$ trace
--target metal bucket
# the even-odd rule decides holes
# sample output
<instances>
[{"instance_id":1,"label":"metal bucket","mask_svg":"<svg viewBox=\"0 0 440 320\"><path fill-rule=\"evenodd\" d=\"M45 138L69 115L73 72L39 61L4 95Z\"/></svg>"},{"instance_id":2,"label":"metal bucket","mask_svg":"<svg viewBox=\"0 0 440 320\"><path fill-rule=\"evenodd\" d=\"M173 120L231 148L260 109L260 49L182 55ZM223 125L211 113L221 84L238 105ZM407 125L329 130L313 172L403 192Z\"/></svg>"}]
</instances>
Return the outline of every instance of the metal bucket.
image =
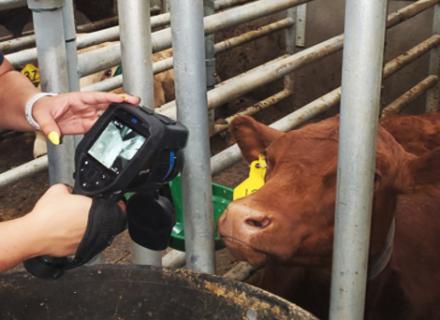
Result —
<instances>
[{"instance_id":1,"label":"metal bucket","mask_svg":"<svg viewBox=\"0 0 440 320\"><path fill-rule=\"evenodd\" d=\"M166 320L179 319L225 319L229 320L298 319L315 319L314 317L297 306L264 291L243 283L231 281L217 276L195 273L185 270L179 271L142 266L105 265L77 269L66 273L60 280L39 280L23 272L0 276L0 319L5 320L13 319L17 320L32 319L41 320L74 319L89 320L162 319Z\"/></svg>"}]
</instances>

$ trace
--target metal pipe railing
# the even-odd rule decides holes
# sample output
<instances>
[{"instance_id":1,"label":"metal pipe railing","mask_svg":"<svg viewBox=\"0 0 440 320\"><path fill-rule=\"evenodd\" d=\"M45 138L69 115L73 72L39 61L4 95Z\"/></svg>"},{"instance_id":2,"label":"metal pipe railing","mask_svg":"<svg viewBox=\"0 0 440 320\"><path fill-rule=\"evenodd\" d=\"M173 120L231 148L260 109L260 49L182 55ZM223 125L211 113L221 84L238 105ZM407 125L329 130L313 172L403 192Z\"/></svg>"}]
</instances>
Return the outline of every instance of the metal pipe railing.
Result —
<instances>
[{"instance_id":1,"label":"metal pipe railing","mask_svg":"<svg viewBox=\"0 0 440 320\"><path fill-rule=\"evenodd\" d=\"M199 272L215 273L214 236L214 228L212 200L212 187L209 163L210 154L208 114L206 91L207 84L206 79L205 50L203 24L203 0L171 0L171 22L173 38L174 70L177 102L179 103L178 120L189 129L189 140L184 151L185 165L181 174L182 182L184 220L186 263L187 267Z\"/></svg>"},{"instance_id":2,"label":"metal pipe railing","mask_svg":"<svg viewBox=\"0 0 440 320\"><path fill-rule=\"evenodd\" d=\"M229 38L214 45L216 54L221 53L225 51L236 47L243 44L265 36L293 25L293 20L286 18L261 27L257 30L253 30L234 37ZM110 91L122 86L122 76L116 76L88 86L81 89L84 91ZM173 58L171 57L153 63L153 72L156 74L173 68Z\"/></svg>"},{"instance_id":3,"label":"metal pipe railing","mask_svg":"<svg viewBox=\"0 0 440 320\"><path fill-rule=\"evenodd\" d=\"M292 129L301 124L311 119L315 116L337 105L340 100L340 88L336 88L330 92L320 97L285 117L274 123L275 128L285 131ZM390 61L384 67L383 76L386 78L394 74L414 60L440 45L440 35L434 35ZM237 146L234 145L211 158L211 163L212 173L216 174L240 160L240 152ZM2 174L0 174L0 186L2 183ZM113 81L117 81L116 77L109 80ZM86 88L94 89L91 86ZM121 82L118 86L122 85L122 80ZM33 174L32 170L29 175ZM15 182L20 179L11 181Z\"/></svg>"},{"instance_id":4,"label":"metal pipe railing","mask_svg":"<svg viewBox=\"0 0 440 320\"><path fill-rule=\"evenodd\" d=\"M0 11L1 11L18 8L27 6L26 5L26 0L0 0Z\"/></svg>"},{"instance_id":5,"label":"metal pipe railing","mask_svg":"<svg viewBox=\"0 0 440 320\"><path fill-rule=\"evenodd\" d=\"M99 44L104 42L115 41L119 40L119 26L116 26L91 33L78 36L77 48L80 49ZM14 67L19 67L36 60L37 58L37 52L35 48L31 48L15 53L7 55L8 59ZM114 46L106 52L103 48L98 50L103 50L98 54L96 60L100 57L111 56L112 61L118 61L111 65L106 65L104 69L110 67L119 63L120 57L119 42L112 45ZM165 13L163 14L151 17L151 27L154 29L168 24L170 20L170 13ZM232 6L243 1L244 0L231 0L227 3ZM167 47L171 47L171 38L170 41ZM155 49L155 52L161 50ZM84 59L89 59L89 57L85 57ZM169 27L168 32L170 36ZM152 34L155 35L156 31ZM86 75L85 73L80 75Z\"/></svg>"},{"instance_id":6,"label":"metal pipe railing","mask_svg":"<svg viewBox=\"0 0 440 320\"><path fill-rule=\"evenodd\" d=\"M122 56L122 66L124 78L124 90L129 94L140 97L143 105L148 106L154 105L154 89L152 66L151 36L150 15L150 1L140 0L118 0L118 7ZM147 249L133 242L133 261L137 264L145 264L159 266L161 265L161 252Z\"/></svg>"},{"instance_id":7,"label":"metal pipe railing","mask_svg":"<svg viewBox=\"0 0 440 320\"><path fill-rule=\"evenodd\" d=\"M399 113L403 108L415 100L426 92L430 89L437 85L439 80L438 76L434 75L430 75L407 91L387 106L382 110L381 117L386 117L395 114Z\"/></svg>"},{"instance_id":8,"label":"metal pipe railing","mask_svg":"<svg viewBox=\"0 0 440 320\"><path fill-rule=\"evenodd\" d=\"M240 75L223 82L214 89L208 92L208 108L215 108L255 89L281 78L287 74L310 63L323 58L342 49L344 37L345 35L341 34L306 49L293 55L284 58L269 62L263 65L250 70ZM420 0L388 15L387 28L393 27L404 21L409 19L435 5L440 0ZM161 107L159 111L170 117L175 117L175 100Z\"/></svg>"},{"instance_id":9,"label":"metal pipe railing","mask_svg":"<svg viewBox=\"0 0 440 320\"><path fill-rule=\"evenodd\" d=\"M339 104L341 93L341 88L339 87L318 98L299 109L277 121L270 126L282 131L287 131L303 124L323 112ZM434 48L440 46L440 35L434 35L413 48L395 58L387 63L384 68L383 77L386 78L394 74L413 61ZM211 157L211 167L213 175L217 174L241 159L241 154L238 147L236 144Z\"/></svg>"},{"instance_id":10,"label":"metal pipe railing","mask_svg":"<svg viewBox=\"0 0 440 320\"><path fill-rule=\"evenodd\" d=\"M283 130L288 130L310 119L320 113L338 104L340 96L340 88L338 88L317 99L286 117L279 121L280 128L286 128ZM405 66L410 62L416 59L430 50L437 47L440 42L440 35L434 35L421 43L417 46L409 50L386 64L384 68L384 76L385 78L393 74ZM214 156L211 161L211 166L214 175L236 162L240 159L240 153L238 147L234 146ZM414 12L414 6L422 2L421 0L402 9L415 15L421 11ZM389 17L405 16L407 18L411 18L407 14L401 15L397 13L393 13ZM435 1L429 1L431 6L435 4ZM423 6L422 11L430 7ZM0 174L0 185L2 180ZM34 173L31 170L30 175ZM18 179L13 181L15 183Z\"/></svg>"},{"instance_id":11,"label":"metal pipe railing","mask_svg":"<svg viewBox=\"0 0 440 320\"><path fill-rule=\"evenodd\" d=\"M0 174L0 188L6 187L20 180L35 174L42 171L47 170L48 164L48 159L47 155L42 157L38 158L16 167Z\"/></svg>"},{"instance_id":12,"label":"metal pipe railing","mask_svg":"<svg viewBox=\"0 0 440 320\"><path fill-rule=\"evenodd\" d=\"M222 30L226 28L230 27L279 12L287 8L307 2L312 0L280 0L276 1L270 0L260 0L242 6L223 11L204 18L205 33L208 34ZM120 55L120 47L118 42L107 47L84 53L79 56L79 69L78 71L80 75L88 75L113 66L119 63ZM171 46L171 30L168 28L152 33L152 40L153 52L155 52L167 49Z\"/></svg>"},{"instance_id":13,"label":"metal pipe railing","mask_svg":"<svg viewBox=\"0 0 440 320\"><path fill-rule=\"evenodd\" d=\"M370 235L374 182L377 125L380 107L380 98L386 27L387 0L378 1L362 0L347 0L345 10L345 33L342 74L342 91L340 113L336 204L334 230L330 308L330 320L347 319L360 320L364 318Z\"/></svg>"},{"instance_id":14,"label":"metal pipe railing","mask_svg":"<svg viewBox=\"0 0 440 320\"><path fill-rule=\"evenodd\" d=\"M35 46L35 35L34 34L15 38L0 42L0 50L4 53L5 53Z\"/></svg>"},{"instance_id":15,"label":"metal pipe railing","mask_svg":"<svg viewBox=\"0 0 440 320\"><path fill-rule=\"evenodd\" d=\"M212 135L213 135L228 129L231 123L237 116L244 115L252 115L260 111L268 108L275 105L280 102L289 97L293 95L293 92L285 89L273 95L246 108L246 109L224 119L224 123L217 123L214 128Z\"/></svg>"}]
</instances>

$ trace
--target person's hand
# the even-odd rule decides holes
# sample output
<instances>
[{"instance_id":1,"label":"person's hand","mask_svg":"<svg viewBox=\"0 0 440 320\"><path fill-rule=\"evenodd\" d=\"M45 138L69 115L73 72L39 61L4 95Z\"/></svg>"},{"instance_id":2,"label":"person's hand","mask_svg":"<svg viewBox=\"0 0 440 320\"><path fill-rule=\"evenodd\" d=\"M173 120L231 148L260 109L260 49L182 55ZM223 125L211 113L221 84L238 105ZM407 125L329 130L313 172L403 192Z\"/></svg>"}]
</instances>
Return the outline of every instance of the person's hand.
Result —
<instances>
[{"instance_id":1,"label":"person's hand","mask_svg":"<svg viewBox=\"0 0 440 320\"><path fill-rule=\"evenodd\" d=\"M38 255L63 256L74 254L85 233L88 220L89 211L92 203L92 199L81 195L73 195L67 186L62 184L58 184L50 187L42 197L38 201L33 209L25 218L31 225L32 231L36 233L34 238L39 242L35 244L38 248Z\"/></svg>"},{"instance_id":2,"label":"person's hand","mask_svg":"<svg viewBox=\"0 0 440 320\"><path fill-rule=\"evenodd\" d=\"M88 131L95 122L101 113L113 102L119 103L126 102L136 105L140 102L139 98L127 95L121 95L113 93L95 92L73 92L71 93L66 93L55 96L47 96L39 99L35 104L33 110L33 116L40 126L42 131L49 139L53 144L59 144L61 136L67 134L82 134Z\"/></svg>"}]
</instances>

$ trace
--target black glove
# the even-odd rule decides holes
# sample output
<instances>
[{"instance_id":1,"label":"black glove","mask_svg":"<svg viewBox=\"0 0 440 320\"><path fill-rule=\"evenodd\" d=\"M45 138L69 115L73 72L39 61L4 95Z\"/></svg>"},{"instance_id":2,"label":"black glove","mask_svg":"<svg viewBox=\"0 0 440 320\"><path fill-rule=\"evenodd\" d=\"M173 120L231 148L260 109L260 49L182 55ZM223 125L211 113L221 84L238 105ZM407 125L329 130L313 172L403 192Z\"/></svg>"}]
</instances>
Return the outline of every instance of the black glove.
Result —
<instances>
[{"instance_id":1,"label":"black glove","mask_svg":"<svg viewBox=\"0 0 440 320\"><path fill-rule=\"evenodd\" d=\"M126 228L126 215L119 206L116 201L108 199L99 199L93 199L91 208L89 212L88 222L85 234L79 245L76 253L73 259L66 257L57 258L45 256L32 258L24 262L24 266L28 272L39 278L52 278L56 279L62 275L63 271L69 269L80 266L86 263L110 245L115 236L121 232Z\"/></svg>"}]
</instances>

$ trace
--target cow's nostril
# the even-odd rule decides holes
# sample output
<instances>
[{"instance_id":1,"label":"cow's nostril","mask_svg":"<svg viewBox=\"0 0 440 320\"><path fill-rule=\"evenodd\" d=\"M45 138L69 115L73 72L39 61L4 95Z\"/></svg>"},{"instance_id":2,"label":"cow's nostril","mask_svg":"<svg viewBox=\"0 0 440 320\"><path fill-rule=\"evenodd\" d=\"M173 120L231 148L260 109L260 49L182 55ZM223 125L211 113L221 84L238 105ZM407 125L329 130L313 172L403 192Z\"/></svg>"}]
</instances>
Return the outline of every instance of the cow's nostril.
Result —
<instances>
[{"instance_id":1,"label":"cow's nostril","mask_svg":"<svg viewBox=\"0 0 440 320\"><path fill-rule=\"evenodd\" d=\"M269 226L271 222L271 221L268 217L264 217L262 218L247 218L245 221L246 224L253 227L260 228L265 228Z\"/></svg>"}]
</instances>

